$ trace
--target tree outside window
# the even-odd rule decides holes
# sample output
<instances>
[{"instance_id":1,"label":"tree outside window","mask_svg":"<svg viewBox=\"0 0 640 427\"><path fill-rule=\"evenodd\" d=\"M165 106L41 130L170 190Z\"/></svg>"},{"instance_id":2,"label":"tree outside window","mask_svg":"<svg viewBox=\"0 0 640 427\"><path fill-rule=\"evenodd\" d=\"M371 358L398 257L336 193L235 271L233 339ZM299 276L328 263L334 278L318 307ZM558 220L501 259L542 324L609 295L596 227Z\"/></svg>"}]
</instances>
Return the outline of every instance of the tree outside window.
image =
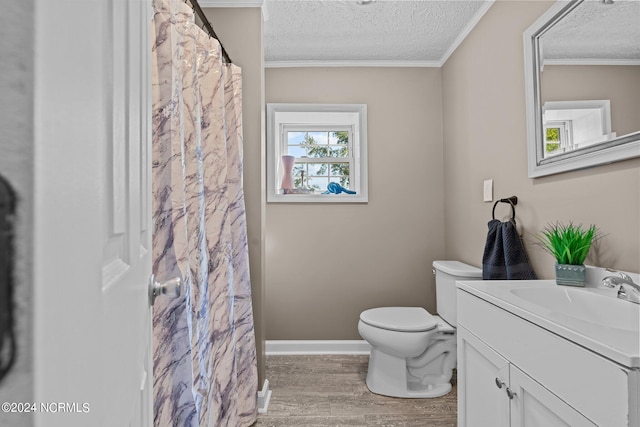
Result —
<instances>
[{"instance_id":1,"label":"tree outside window","mask_svg":"<svg viewBox=\"0 0 640 427\"><path fill-rule=\"evenodd\" d=\"M287 153L296 157L296 161L293 172L294 184L295 188L309 188L319 191L325 191L330 182L336 182L346 188L350 188L350 177L352 157L350 152L349 131L288 131L287 136Z\"/></svg>"}]
</instances>

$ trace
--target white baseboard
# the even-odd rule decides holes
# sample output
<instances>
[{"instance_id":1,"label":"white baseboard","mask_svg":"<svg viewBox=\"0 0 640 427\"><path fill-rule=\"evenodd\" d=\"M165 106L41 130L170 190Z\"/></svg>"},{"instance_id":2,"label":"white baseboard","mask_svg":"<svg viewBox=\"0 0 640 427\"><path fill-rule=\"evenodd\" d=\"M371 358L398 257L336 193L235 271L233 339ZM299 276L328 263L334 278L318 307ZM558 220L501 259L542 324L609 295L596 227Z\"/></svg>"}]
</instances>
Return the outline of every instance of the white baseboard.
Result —
<instances>
[{"instance_id":1,"label":"white baseboard","mask_svg":"<svg viewBox=\"0 0 640 427\"><path fill-rule=\"evenodd\" d=\"M265 379L262 390L258 391L257 402L258 400L258 414L266 414L268 409L272 392L269 388L269 381Z\"/></svg>"},{"instance_id":2,"label":"white baseboard","mask_svg":"<svg viewBox=\"0 0 640 427\"><path fill-rule=\"evenodd\" d=\"M368 355L370 352L370 345L364 340L267 340L265 343L265 352L267 356L272 355L312 355L335 354L355 354Z\"/></svg>"}]
</instances>

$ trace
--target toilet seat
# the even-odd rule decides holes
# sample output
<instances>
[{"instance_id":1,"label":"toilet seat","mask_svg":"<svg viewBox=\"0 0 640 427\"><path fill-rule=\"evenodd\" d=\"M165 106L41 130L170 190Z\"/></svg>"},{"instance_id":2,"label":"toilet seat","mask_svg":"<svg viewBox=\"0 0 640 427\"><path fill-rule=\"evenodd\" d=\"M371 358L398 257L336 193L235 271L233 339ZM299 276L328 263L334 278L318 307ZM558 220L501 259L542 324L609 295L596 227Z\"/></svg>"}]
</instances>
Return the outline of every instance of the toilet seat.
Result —
<instances>
[{"instance_id":1,"label":"toilet seat","mask_svg":"<svg viewBox=\"0 0 640 427\"><path fill-rule=\"evenodd\" d=\"M380 308L375 308L363 311L360 315L360 320L368 325L386 330L402 332L423 332L431 330L437 327L437 319L422 307L382 307Z\"/></svg>"}]
</instances>

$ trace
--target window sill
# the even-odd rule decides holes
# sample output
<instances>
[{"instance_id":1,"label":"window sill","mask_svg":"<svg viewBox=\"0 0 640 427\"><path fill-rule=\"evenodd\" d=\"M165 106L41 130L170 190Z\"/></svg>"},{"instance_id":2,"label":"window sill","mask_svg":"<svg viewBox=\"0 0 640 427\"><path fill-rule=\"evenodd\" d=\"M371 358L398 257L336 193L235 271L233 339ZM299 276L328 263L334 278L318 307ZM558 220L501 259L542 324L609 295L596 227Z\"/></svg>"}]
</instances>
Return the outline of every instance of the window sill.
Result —
<instances>
[{"instance_id":1,"label":"window sill","mask_svg":"<svg viewBox=\"0 0 640 427\"><path fill-rule=\"evenodd\" d=\"M273 194L269 195L267 202L272 203L368 203L368 199L365 195L357 194L328 194L315 193L311 194Z\"/></svg>"}]
</instances>

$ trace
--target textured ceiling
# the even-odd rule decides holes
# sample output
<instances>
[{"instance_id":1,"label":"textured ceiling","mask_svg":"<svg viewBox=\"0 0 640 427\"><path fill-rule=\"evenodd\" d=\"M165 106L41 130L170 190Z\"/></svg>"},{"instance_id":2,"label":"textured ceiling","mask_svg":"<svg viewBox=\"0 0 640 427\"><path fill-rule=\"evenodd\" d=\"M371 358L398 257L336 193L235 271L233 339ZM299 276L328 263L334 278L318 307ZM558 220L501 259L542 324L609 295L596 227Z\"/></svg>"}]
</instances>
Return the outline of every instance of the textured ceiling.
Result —
<instances>
[{"instance_id":1,"label":"textured ceiling","mask_svg":"<svg viewBox=\"0 0 640 427\"><path fill-rule=\"evenodd\" d=\"M604 4L599 1L589 1L582 3L542 36L542 43L544 59L560 61L565 60L640 60L640 1L629 1L615 0L613 4Z\"/></svg>"},{"instance_id":2,"label":"textured ceiling","mask_svg":"<svg viewBox=\"0 0 640 427\"><path fill-rule=\"evenodd\" d=\"M393 64L437 66L442 65L491 5L494 0L374 0L366 4L358 4L358 0L233 0L228 6L224 0L200 0L208 6L228 7L239 2L261 3L265 17L264 32L265 61L267 66L366 64L378 65ZM600 61L640 62L640 0L614 0L612 4L604 4L599 0L586 0L544 35L542 44L545 61L576 62L593 60Z\"/></svg>"},{"instance_id":3,"label":"textured ceiling","mask_svg":"<svg viewBox=\"0 0 640 427\"><path fill-rule=\"evenodd\" d=\"M378 0L367 4L360 4L355 0L266 0L263 7L265 13L264 36L265 58L267 65L282 62L388 62L395 61L423 63L431 62L441 64L456 46L493 2L489 1Z\"/></svg>"}]
</instances>

